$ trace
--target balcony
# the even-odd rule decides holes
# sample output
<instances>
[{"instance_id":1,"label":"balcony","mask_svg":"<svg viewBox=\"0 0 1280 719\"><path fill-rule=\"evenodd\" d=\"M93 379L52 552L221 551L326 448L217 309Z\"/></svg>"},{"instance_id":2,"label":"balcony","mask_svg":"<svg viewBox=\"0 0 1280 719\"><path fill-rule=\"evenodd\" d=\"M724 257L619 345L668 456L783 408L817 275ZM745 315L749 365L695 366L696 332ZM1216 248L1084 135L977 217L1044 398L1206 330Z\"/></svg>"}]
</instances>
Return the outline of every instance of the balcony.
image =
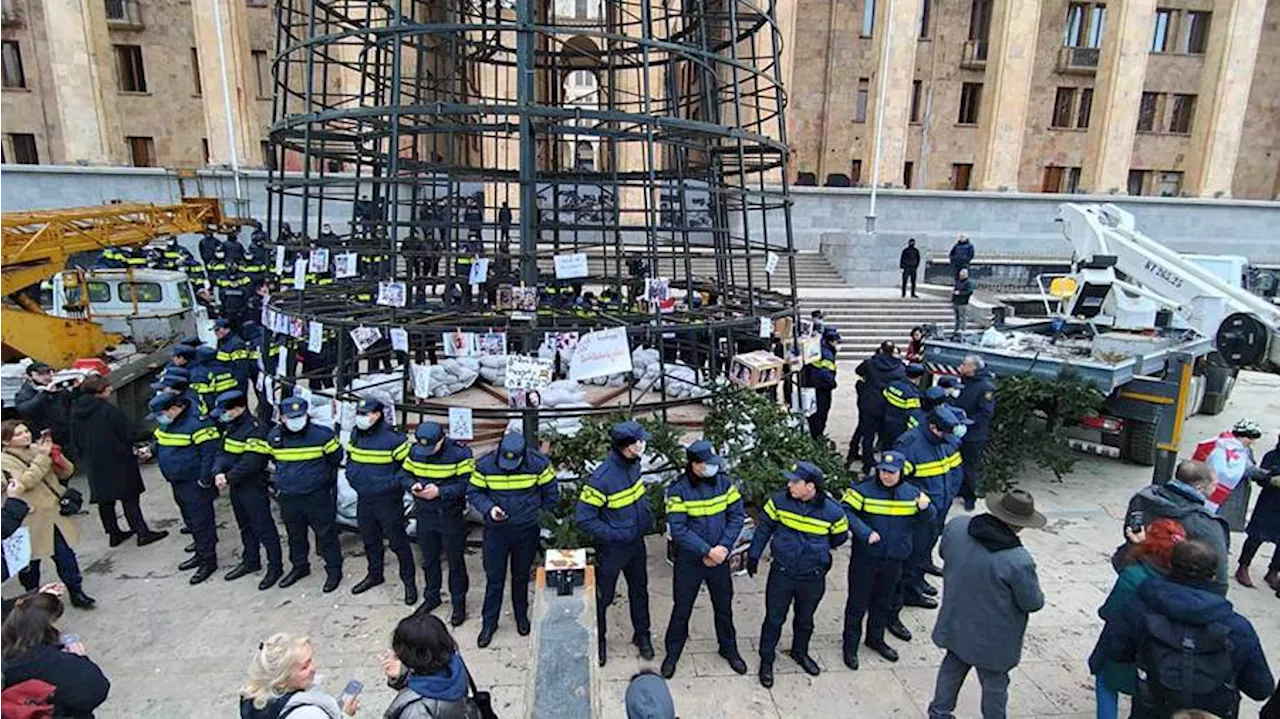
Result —
<instances>
[{"instance_id":1,"label":"balcony","mask_svg":"<svg viewBox=\"0 0 1280 719\"><path fill-rule=\"evenodd\" d=\"M988 41L980 41L970 40L965 43L963 49L963 54L960 63L961 68L984 70L987 61L988 45Z\"/></svg>"},{"instance_id":2,"label":"balcony","mask_svg":"<svg viewBox=\"0 0 1280 719\"><path fill-rule=\"evenodd\" d=\"M0 11L0 18L2 26L6 28L15 27L20 27L24 24L21 10L16 0L3 0L2 7L2 11Z\"/></svg>"},{"instance_id":3,"label":"balcony","mask_svg":"<svg viewBox=\"0 0 1280 719\"><path fill-rule=\"evenodd\" d=\"M1099 48L1077 47L1062 47L1059 52L1057 70L1062 73L1079 74L1095 74L1098 66L1100 54Z\"/></svg>"},{"instance_id":4,"label":"balcony","mask_svg":"<svg viewBox=\"0 0 1280 719\"><path fill-rule=\"evenodd\" d=\"M138 0L104 0L107 22L110 29L140 30L145 28Z\"/></svg>"}]
</instances>

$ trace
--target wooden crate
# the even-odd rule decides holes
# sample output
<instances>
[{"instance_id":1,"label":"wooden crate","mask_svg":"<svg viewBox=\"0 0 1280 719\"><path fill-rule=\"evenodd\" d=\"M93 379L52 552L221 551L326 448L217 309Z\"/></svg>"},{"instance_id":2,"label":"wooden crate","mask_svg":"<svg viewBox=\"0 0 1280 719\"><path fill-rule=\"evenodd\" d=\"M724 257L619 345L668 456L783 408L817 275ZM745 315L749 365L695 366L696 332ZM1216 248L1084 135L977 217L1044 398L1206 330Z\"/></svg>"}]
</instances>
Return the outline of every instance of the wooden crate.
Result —
<instances>
[{"instance_id":1,"label":"wooden crate","mask_svg":"<svg viewBox=\"0 0 1280 719\"><path fill-rule=\"evenodd\" d=\"M758 388L774 386L780 382L783 376L783 360L767 350L759 350L737 355L733 358L729 372L730 380L736 384L751 388Z\"/></svg>"}]
</instances>

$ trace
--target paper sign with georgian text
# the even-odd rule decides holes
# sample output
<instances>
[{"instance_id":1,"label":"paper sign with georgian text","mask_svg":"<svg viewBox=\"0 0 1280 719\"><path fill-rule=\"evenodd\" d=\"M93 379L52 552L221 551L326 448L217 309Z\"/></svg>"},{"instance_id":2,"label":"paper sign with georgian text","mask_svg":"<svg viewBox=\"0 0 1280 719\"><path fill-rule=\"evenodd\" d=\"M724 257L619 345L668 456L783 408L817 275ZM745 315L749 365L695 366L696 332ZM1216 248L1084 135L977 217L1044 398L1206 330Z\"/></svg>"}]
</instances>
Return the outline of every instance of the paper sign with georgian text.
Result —
<instances>
[{"instance_id":1,"label":"paper sign with georgian text","mask_svg":"<svg viewBox=\"0 0 1280 719\"><path fill-rule=\"evenodd\" d=\"M632 371L632 361L630 348L625 328L614 328L606 330L588 333L579 338L573 356L570 369L570 379L578 381L628 372Z\"/></svg>"}]
</instances>

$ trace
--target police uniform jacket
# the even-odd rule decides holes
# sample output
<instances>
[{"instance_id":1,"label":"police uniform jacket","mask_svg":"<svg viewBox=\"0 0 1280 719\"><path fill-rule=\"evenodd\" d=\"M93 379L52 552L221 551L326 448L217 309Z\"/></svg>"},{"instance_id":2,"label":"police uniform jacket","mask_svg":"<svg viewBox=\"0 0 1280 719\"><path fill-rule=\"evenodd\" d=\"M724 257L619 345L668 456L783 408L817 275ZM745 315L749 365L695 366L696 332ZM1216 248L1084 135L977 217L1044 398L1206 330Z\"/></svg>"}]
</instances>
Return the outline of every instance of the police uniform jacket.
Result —
<instances>
[{"instance_id":1,"label":"police uniform jacket","mask_svg":"<svg viewBox=\"0 0 1280 719\"><path fill-rule=\"evenodd\" d=\"M238 384L246 384L251 375L252 354L244 340L233 332L218 341L216 360L224 365Z\"/></svg>"},{"instance_id":2,"label":"police uniform jacket","mask_svg":"<svg viewBox=\"0 0 1280 719\"><path fill-rule=\"evenodd\" d=\"M266 439L275 465L275 480L278 493L282 495L302 495L333 485L336 477L336 471L345 455L338 440L330 429L309 422L300 433L289 432L281 425L271 428Z\"/></svg>"},{"instance_id":3,"label":"police uniform jacket","mask_svg":"<svg viewBox=\"0 0 1280 719\"><path fill-rule=\"evenodd\" d=\"M547 458L536 450L527 448L520 465L510 472L498 466L498 451L493 451L477 460L466 495L473 507L483 515L486 526L497 524L526 525L537 524L540 510L553 508L558 495L555 472ZM509 516L501 522L494 522L490 512L495 505L499 507Z\"/></svg>"},{"instance_id":4,"label":"police uniform jacket","mask_svg":"<svg viewBox=\"0 0 1280 719\"><path fill-rule=\"evenodd\" d=\"M964 442L983 442L988 439L991 422L995 414L996 400L996 388L993 374L984 368L965 380L959 396L954 403L957 408L964 410L969 419L974 420L964 438Z\"/></svg>"},{"instance_id":5,"label":"police uniform jacket","mask_svg":"<svg viewBox=\"0 0 1280 719\"><path fill-rule=\"evenodd\" d=\"M219 432L212 422L199 417L197 412L188 406L168 427L157 427L154 432L157 462L165 479L174 484L207 481L212 475L213 464L219 445Z\"/></svg>"},{"instance_id":6,"label":"police uniform jacket","mask_svg":"<svg viewBox=\"0 0 1280 719\"><path fill-rule=\"evenodd\" d=\"M930 430L927 423L907 431L895 442L894 449L904 454L908 463L903 470L907 479L926 492L934 503L948 502L956 496L963 481L962 460L958 447L948 440L949 436L937 437Z\"/></svg>"},{"instance_id":7,"label":"police uniform jacket","mask_svg":"<svg viewBox=\"0 0 1280 719\"><path fill-rule=\"evenodd\" d=\"M645 487L641 474L640 459L628 460L615 450L611 450L603 461L589 476L581 489L575 511L575 521L598 542L607 543L630 542L642 537L653 527L654 520L651 507L645 495Z\"/></svg>"},{"instance_id":8,"label":"police uniform jacket","mask_svg":"<svg viewBox=\"0 0 1280 719\"><path fill-rule=\"evenodd\" d=\"M883 392L895 380L905 378L905 365L893 356L878 352L857 366L855 373L868 383L867 391L860 395L861 404L859 408L860 413L866 412L873 416L883 416L887 405Z\"/></svg>"},{"instance_id":9,"label":"police uniform jacket","mask_svg":"<svg viewBox=\"0 0 1280 719\"><path fill-rule=\"evenodd\" d=\"M214 463L212 475L225 474L228 482L234 487L243 484L265 484L270 449L265 441L269 430L247 410L237 418L223 427L222 443Z\"/></svg>"},{"instance_id":10,"label":"police uniform jacket","mask_svg":"<svg viewBox=\"0 0 1280 719\"><path fill-rule=\"evenodd\" d=\"M905 378L900 378L892 381L882 392L885 403L885 423L892 427L906 428L908 413L921 407L922 393L916 384Z\"/></svg>"},{"instance_id":11,"label":"police uniform jacket","mask_svg":"<svg viewBox=\"0 0 1280 719\"><path fill-rule=\"evenodd\" d=\"M346 477L352 488L359 494L402 493L399 477L401 463L407 458L410 450L410 443L403 434L394 430L384 421L380 421L368 430L353 429L346 447L347 462Z\"/></svg>"},{"instance_id":12,"label":"police uniform jacket","mask_svg":"<svg viewBox=\"0 0 1280 719\"><path fill-rule=\"evenodd\" d=\"M413 443L402 463L398 476L401 487L408 491L415 484L435 484L440 492L435 499L428 500L415 496L415 509L420 512L450 516L460 514L465 508L467 493L476 464L471 450L446 437L440 450L433 455L428 453L428 447Z\"/></svg>"},{"instance_id":13,"label":"police uniform jacket","mask_svg":"<svg viewBox=\"0 0 1280 719\"><path fill-rule=\"evenodd\" d=\"M836 350L828 342L821 342L821 358L804 367L806 383L818 390L831 390L837 387L837 377Z\"/></svg>"},{"instance_id":14,"label":"police uniform jacket","mask_svg":"<svg viewBox=\"0 0 1280 719\"><path fill-rule=\"evenodd\" d=\"M831 566L831 550L847 540L849 524L844 512L837 503L824 493L819 492L813 500L805 502L792 498L784 488L771 496L764 506L749 551L749 559L758 560L772 537L773 564L787 575L801 577L826 572Z\"/></svg>"},{"instance_id":15,"label":"police uniform jacket","mask_svg":"<svg viewBox=\"0 0 1280 719\"><path fill-rule=\"evenodd\" d=\"M670 535L680 549L702 559L716 545L732 550L743 527L745 517L742 498L737 485L732 477L722 472L711 478L694 477L687 471L668 487L666 494L666 512Z\"/></svg>"},{"instance_id":16,"label":"police uniform jacket","mask_svg":"<svg viewBox=\"0 0 1280 719\"><path fill-rule=\"evenodd\" d=\"M854 484L843 493L842 506L849 520L851 531L863 545L855 550L860 553L866 552L869 556L891 560L904 560L910 557L913 547L913 532L917 523L931 521L937 512L931 502L923 511L918 508L916 500L922 493L919 488L903 480L890 489L873 476ZM880 541L875 544L867 543L872 530L880 535Z\"/></svg>"}]
</instances>

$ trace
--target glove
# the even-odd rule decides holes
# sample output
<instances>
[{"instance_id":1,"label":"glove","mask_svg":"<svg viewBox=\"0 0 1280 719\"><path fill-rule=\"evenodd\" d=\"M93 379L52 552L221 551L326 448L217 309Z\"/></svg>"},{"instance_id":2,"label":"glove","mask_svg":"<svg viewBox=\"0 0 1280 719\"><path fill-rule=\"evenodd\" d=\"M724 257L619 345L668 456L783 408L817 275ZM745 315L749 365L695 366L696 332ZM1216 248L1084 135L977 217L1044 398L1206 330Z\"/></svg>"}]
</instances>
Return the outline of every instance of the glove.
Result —
<instances>
[{"instance_id":1,"label":"glove","mask_svg":"<svg viewBox=\"0 0 1280 719\"><path fill-rule=\"evenodd\" d=\"M749 577L753 577L757 575L759 562L758 558L748 558L746 565L747 572Z\"/></svg>"}]
</instances>

